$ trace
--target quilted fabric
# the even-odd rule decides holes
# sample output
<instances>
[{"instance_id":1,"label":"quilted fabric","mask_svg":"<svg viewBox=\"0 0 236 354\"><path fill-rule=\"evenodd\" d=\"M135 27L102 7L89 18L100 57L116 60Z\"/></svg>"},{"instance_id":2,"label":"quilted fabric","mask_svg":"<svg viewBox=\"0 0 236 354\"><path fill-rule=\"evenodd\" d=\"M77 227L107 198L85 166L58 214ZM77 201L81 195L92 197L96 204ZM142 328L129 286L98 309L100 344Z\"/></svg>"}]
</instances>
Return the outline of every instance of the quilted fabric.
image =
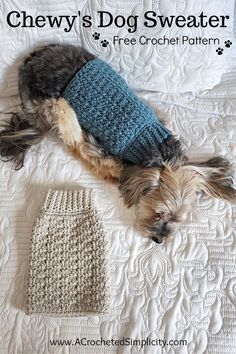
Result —
<instances>
[{"instance_id":1,"label":"quilted fabric","mask_svg":"<svg viewBox=\"0 0 236 354\"><path fill-rule=\"evenodd\" d=\"M161 245L157 245L141 237L134 229L134 211L125 209L116 187L100 181L87 171L83 165L68 154L63 146L53 139L45 139L28 154L24 169L15 172L11 164L0 162L0 354L78 354L114 354L161 354L165 353L176 354L227 354L235 352L236 312L236 206L219 200L214 200L202 195L187 220L173 239ZM16 70L22 58L36 43L54 41L80 42L90 50L114 65L133 88L153 90L139 93L158 113L161 118L170 119L170 129L181 138L189 156L197 160L218 155L225 156L236 165L236 71L231 70L235 67L236 57L227 56L227 72L220 84L206 94L200 94L195 97L189 94L173 94L168 89L179 92L211 87L219 80L221 72L215 70L216 58L223 67L226 56L206 56L200 52L192 62L190 54L181 49L179 57L175 58L172 53L164 50L161 55L155 51L155 58L160 58L160 69L156 70L152 55L153 48L132 49L130 54L129 48L109 46L105 48L91 37L95 28L85 30L76 24L70 34L56 29L52 31L46 29L8 29L5 24L5 13L15 9L19 11L25 8L32 13L66 13L80 10L94 12L100 6L117 6L117 12L131 13L150 8L164 13L171 2L171 11L200 10L208 7L210 13L224 6L232 8L234 1L180 0L176 1L82 0L69 0L65 2L52 0L30 1L2 0L0 4L1 13L0 64L0 109L15 110L19 102L15 96L8 97L17 92ZM102 214L109 240L109 266L111 277L111 313L103 316L72 318L61 318L38 315L26 316L23 310L25 295L28 258L32 226L49 188L77 188L81 186L93 188L97 207ZM101 337L107 339L128 337L134 339L187 339L187 345L147 346L143 348L134 343L128 346L80 347L64 342L53 344L52 340L73 340L84 337L95 340ZM165 82L167 94L154 92L155 84L160 88L160 82ZM104 29L99 38L109 40L111 33ZM190 64L189 71L183 64L184 59ZM212 71L207 66L207 62L212 64ZM155 77L156 72L163 76ZM225 12L233 13L232 9Z\"/></svg>"},{"instance_id":2,"label":"quilted fabric","mask_svg":"<svg viewBox=\"0 0 236 354\"><path fill-rule=\"evenodd\" d=\"M68 0L64 1L60 0L41 0L37 1L25 0L20 1L12 0L1 0L0 5L0 28L1 32L0 45L1 56L0 61L0 94L5 96L16 94L17 90L16 76L18 67L23 57L36 45L48 43L65 41L74 44L82 44L86 49L111 63L122 75L131 87L139 90L144 89L165 92L198 92L211 88L218 83L225 68L226 62L231 55L231 49L224 47L224 41L232 39L234 21L234 0L158 0L154 1L146 0L86 0ZM203 11L206 15L230 16L227 28L178 28L174 27L162 29L159 25L153 28L147 28L143 26L143 16L146 11L154 11L158 15L168 16L175 15L198 15ZM93 25L89 27L84 27L81 20L77 18L69 33L64 30L67 26L66 19L62 20L61 29L55 26L52 30L49 26L31 28L23 27L12 28L7 25L7 14L12 11L25 11L33 17L42 16L78 15L80 10L80 18L85 15L93 17ZM192 38L200 37L205 38L220 38L220 45L224 50L224 55L217 55L216 51L219 45L213 44L208 46L202 45L153 45L149 43L145 45L127 45L123 42L113 44L113 37L118 36L122 38L138 38L142 36L149 38L161 38L165 36L171 38L182 37L183 35ZM114 17L121 15L127 18L131 15L139 15L140 22L136 32L129 34L127 26L120 28L113 25L104 28L98 27L97 11L109 11ZM94 38L95 31L99 33L99 41Z\"/></svg>"},{"instance_id":3,"label":"quilted fabric","mask_svg":"<svg viewBox=\"0 0 236 354\"><path fill-rule=\"evenodd\" d=\"M14 171L11 164L0 163L1 184L0 243L0 342L1 354L26 354L51 353L59 354L124 353L159 354L164 353L191 354L227 354L235 352L236 306L236 239L235 234L236 206L226 202L202 196L184 224L172 240L160 245L140 237L134 229L134 211L125 209L116 187L100 181L86 170L82 164L71 157L56 140L46 139L32 149L26 160L25 167L19 171ZM30 235L34 220L38 213L48 188L76 188L80 186L94 188L96 206L102 215L109 240L109 266L111 277L111 311L109 315L77 318L60 318L37 315L26 316L22 309L24 304ZM202 159L220 154L230 159L235 165L236 157L236 73L231 71L217 87L206 95L196 96L147 93L141 95L157 110L160 117L170 119L171 130L181 137L188 155L195 159ZM156 338L168 340L173 339L184 339L188 341L187 346L166 346L163 350L160 345L141 348L135 344L124 347L101 346L97 347L81 347L62 344L51 344L50 339L75 340L77 338L98 339L102 337L107 339L129 337L133 339ZM1 107L14 110L17 103L15 98L1 99Z\"/></svg>"}]
</instances>

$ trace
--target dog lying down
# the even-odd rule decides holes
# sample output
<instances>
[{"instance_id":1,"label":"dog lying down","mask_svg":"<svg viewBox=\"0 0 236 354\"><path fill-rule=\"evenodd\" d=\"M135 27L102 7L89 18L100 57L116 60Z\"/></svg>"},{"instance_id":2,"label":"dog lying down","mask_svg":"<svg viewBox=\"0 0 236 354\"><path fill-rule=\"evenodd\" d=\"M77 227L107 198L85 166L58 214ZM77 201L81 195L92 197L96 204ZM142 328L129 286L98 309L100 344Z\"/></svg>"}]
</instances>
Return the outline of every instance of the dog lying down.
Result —
<instances>
[{"instance_id":1,"label":"dog lying down","mask_svg":"<svg viewBox=\"0 0 236 354\"><path fill-rule=\"evenodd\" d=\"M221 198L231 202L236 202L236 192L233 186L231 166L227 160L221 157L215 157L200 163L191 162L184 154L180 143L156 116L152 110L130 90L126 83L109 65L93 56L84 49L70 45L55 44L39 48L26 57L19 70L19 90L22 103L21 111L12 115L9 121L5 122L0 133L0 156L6 161L14 161L17 170L22 167L26 151L34 144L37 144L46 133L56 134L68 147L75 157L80 159L98 176L110 181L118 182L121 194L127 207L136 206L136 223L142 235L152 238L155 242L160 243L175 231L186 218L188 212L196 202L198 192L202 191L212 197Z\"/></svg>"}]
</instances>

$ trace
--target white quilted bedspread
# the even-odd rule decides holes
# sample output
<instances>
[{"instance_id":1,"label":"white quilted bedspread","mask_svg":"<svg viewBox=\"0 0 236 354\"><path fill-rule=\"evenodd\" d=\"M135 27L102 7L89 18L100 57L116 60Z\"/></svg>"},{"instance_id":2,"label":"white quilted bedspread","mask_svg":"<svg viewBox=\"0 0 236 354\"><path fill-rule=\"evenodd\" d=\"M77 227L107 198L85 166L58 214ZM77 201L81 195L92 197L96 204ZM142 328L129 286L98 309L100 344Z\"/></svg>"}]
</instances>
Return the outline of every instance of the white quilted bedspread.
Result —
<instances>
[{"instance_id":1,"label":"white quilted bedspread","mask_svg":"<svg viewBox=\"0 0 236 354\"><path fill-rule=\"evenodd\" d=\"M24 168L16 172L10 163L0 162L0 354L102 354L122 353L159 354L169 353L184 354L227 354L236 352L236 206L225 202L201 196L187 220L173 239L161 245L142 238L134 229L134 211L125 209L115 186L100 181L87 171L82 164L71 157L58 141L47 138L33 148L27 156ZM26 316L23 310L30 237L33 222L42 204L45 193L50 188L79 188L80 186L93 188L98 208L101 212L110 241L109 258L111 281L111 311L109 315L74 318L61 318L38 315ZM144 91L139 94L156 108L160 116L169 120L171 128L182 140L188 156L199 159L220 155L225 156L235 164L236 151L236 72L232 68L233 59L222 56L231 68L223 77L220 84L208 92L198 95L161 93ZM16 96L16 70L23 53L39 42L51 41L50 33L47 29L40 31L20 30L14 33L8 29L0 39L0 109L15 110L18 100ZM76 38L81 35L83 44L118 67L125 77L133 62L140 63L143 53L133 52L130 61L128 55L117 57L110 47L103 51L91 41L91 32L81 32L76 26L70 34L53 31L54 40L76 42ZM124 337L133 339L187 340L187 345L146 346L142 348L136 343L129 346L82 347L65 344L51 345L50 340L73 340L84 337L91 339L120 339ZM67 0L67 10L61 1L41 0L41 7L37 7L32 1L0 0L0 9L3 13L26 8L33 13L55 11L55 2L58 10L66 13L75 11L75 0ZM125 0L111 1L80 0L89 12L100 3L108 6L115 3L128 13L135 1L127 1L131 7L126 7ZM216 58L208 76L204 75L198 56L201 84L207 79L208 87L219 81L221 74L215 68ZM179 12L183 11L188 4L191 9L208 6L209 1L167 0L177 3ZM165 1L137 0L138 5L147 8L160 8ZM134 72L128 78L131 84L146 89L142 82ZM179 72L180 87L175 90L180 92L186 89L184 76ZM152 63L147 60L148 78L152 77ZM0 29L6 29L0 20ZM212 1L214 7L220 2ZM225 4L234 3L229 1L221 2ZM169 68L176 68L172 62ZM105 29L101 35L104 40Z\"/></svg>"},{"instance_id":2,"label":"white quilted bedspread","mask_svg":"<svg viewBox=\"0 0 236 354\"><path fill-rule=\"evenodd\" d=\"M236 343L236 249L235 227L236 207L226 202L201 197L188 219L174 238L161 246L140 237L135 231L133 210L127 211L120 200L116 187L100 181L90 174L79 162L74 160L56 141L44 140L28 154L24 168L19 171L13 171L11 164L0 163L1 178L0 191L1 198L0 231L0 354L85 353L140 353L145 354L168 353L208 353L235 353ZM26 283L27 259L30 235L33 221L39 210L45 193L49 187L76 188L80 186L88 186L94 189L98 207L103 217L110 241L111 303L111 311L110 315L75 318L58 318L41 315L26 316L22 310ZM186 148L188 155L194 158L202 158L220 154L225 156L234 162L236 155L236 73L231 73L224 76L222 83L207 94L196 97L148 93L142 96L156 106L161 116L170 118L172 130L180 136ZM129 337L133 339L155 338L168 340L173 339L184 339L188 342L187 346L167 346L163 349L159 346L148 346L142 349L137 345L122 347L82 347L63 345L52 346L49 339L66 339L73 340L84 337L95 340L101 336L107 339ZM17 101L12 98L1 102L3 107L13 107Z\"/></svg>"}]
</instances>

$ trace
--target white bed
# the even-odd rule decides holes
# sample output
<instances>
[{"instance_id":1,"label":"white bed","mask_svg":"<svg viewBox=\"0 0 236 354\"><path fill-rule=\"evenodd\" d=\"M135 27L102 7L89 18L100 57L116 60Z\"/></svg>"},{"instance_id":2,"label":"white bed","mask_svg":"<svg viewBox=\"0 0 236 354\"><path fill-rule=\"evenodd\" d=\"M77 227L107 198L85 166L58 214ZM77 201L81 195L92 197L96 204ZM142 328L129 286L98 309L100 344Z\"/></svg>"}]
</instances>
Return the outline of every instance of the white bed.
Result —
<instances>
[{"instance_id":1,"label":"white bed","mask_svg":"<svg viewBox=\"0 0 236 354\"><path fill-rule=\"evenodd\" d=\"M143 350L138 351L138 347L97 348L96 353L204 353L234 353L236 346L235 338L236 324L236 248L235 229L236 207L228 203L203 197L173 240L163 245L157 245L138 236L133 228L134 216L132 210L127 211L120 200L116 187L97 180L77 161L73 160L69 154L54 141L44 139L27 157L25 167L19 171L13 171L11 164L1 163L1 186L0 281L1 285L0 312L1 353L7 354L66 353L92 353L91 347L85 348L50 346L49 340L58 338L73 339L78 337L97 338L116 338L129 337L135 339L142 339L148 337L164 339L186 339L189 346L169 347L163 351L158 347L147 347ZM29 241L32 223L41 205L46 190L50 187L69 187L88 186L94 189L99 208L104 219L110 241L111 299L112 310L110 315L78 318L53 318L46 316L26 316L22 310L23 305ZM188 96L175 96L163 94L145 94L158 108L161 113L170 117L173 130L181 137L189 155L197 158L222 154L234 162L236 155L236 73L231 73L224 76L222 83L207 94L190 100ZM15 104L14 100L5 100L8 107Z\"/></svg>"},{"instance_id":2,"label":"white bed","mask_svg":"<svg viewBox=\"0 0 236 354\"><path fill-rule=\"evenodd\" d=\"M102 353L138 353L147 354L166 353L223 354L236 352L236 205L202 196L184 224L174 238L160 246L143 238L134 230L134 211L125 209L116 187L98 180L78 161L74 160L57 141L45 138L39 145L35 146L27 156L24 168L16 172L10 163L0 162L0 342L0 354L8 354L77 353L81 354ZM30 236L34 220L42 204L45 193L50 188L76 188L81 186L94 188L95 199L104 221L110 242L109 258L111 282L111 311L108 315L87 317L69 318L51 317L43 315L26 316L23 310ZM144 91L138 93L156 108L160 115L169 119L171 128L182 140L188 156L198 159L220 155L225 156L234 163L236 158L236 66L232 66L233 60L228 63L228 72L223 75L220 84L203 94L175 94ZM143 339L148 338L186 340L188 345L176 346L167 345L163 350L160 346L147 346L141 349L138 345L114 347L83 347L64 345L51 345L49 340L62 339L73 340L84 337L91 339L119 339L126 337L133 339ZM16 81L8 80L8 90L3 91L0 100L0 109L14 110L19 102L14 90ZM5 77L0 77L2 83Z\"/></svg>"}]
</instances>

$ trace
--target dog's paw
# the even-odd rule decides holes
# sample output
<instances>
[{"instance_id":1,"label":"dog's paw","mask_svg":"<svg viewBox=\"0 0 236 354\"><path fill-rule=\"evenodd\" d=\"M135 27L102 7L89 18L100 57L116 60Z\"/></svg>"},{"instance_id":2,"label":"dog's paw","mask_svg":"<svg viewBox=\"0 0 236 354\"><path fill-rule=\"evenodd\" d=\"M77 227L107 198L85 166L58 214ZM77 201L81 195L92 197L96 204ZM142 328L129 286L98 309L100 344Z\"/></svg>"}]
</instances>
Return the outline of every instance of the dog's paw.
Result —
<instances>
[{"instance_id":1,"label":"dog's paw","mask_svg":"<svg viewBox=\"0 0 236 354\"><path fill-rule=\"evenodd\" d=\"M102 40L101 43L102 47L107 47L109 43L107 40Z\"/></svg>"},{"instance_id":2,"label":"dog's paw","mask_svg":"<svg viewBox=\"0 0 236 354\"><path fill-rule=\"evenodd\" d=\"M222 55L224 51L224 49L223 48L219 48L215 51L219 54L217 55Z\"/></svg>"},{"instance_id":3,"label":"dog's paw","mask_svg":"<svg viewBox=\"0 0 236 354\"><path fill-rule=\"evenodd\" d=\"M225 41L225 46L226 48L230 48L232 46L232 42L230 40L226 40L228 41Z\"/></svg>"},{"instance_id":4,"label":"dog's paw","mask_svg":"<svg viewBox=\"0 0 236 354\"><path fill-rule=\"evenodd\" d=\"M96 32L93 32L95 33L91 36L96 40L99 40L100 38L100 33Z\"/></svg>"}]
</instances>

